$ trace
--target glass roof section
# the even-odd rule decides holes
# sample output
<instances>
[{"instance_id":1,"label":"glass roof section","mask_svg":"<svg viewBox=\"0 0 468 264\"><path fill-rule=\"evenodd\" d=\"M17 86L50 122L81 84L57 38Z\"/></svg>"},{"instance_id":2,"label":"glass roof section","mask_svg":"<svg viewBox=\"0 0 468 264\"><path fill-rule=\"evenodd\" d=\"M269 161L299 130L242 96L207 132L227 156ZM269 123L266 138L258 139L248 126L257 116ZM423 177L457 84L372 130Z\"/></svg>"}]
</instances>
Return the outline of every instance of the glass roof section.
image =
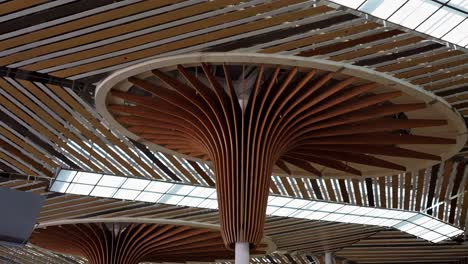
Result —
<instances>
[{"instance_id":1,"label":"glass roof section","mask_svg":"<svg viewBox=\"0 0 468 264\"><path fill-rule=\"evenodd\" d=\"M468 47L468 0L352 0L331 0L331 1L344 6L349 7L399 25L446 41L464 47Z\"/></svg>"},{"instance_id":2,"label":"glass roof section","mask_svg":"<svg viewBox=\"0 0 468 264\"><path fill-rule=\"evenodd\" d=\"M445 240L463 233L464 231L423 213L391 209L358 206L342 203L323 201L308 200L282 196L269 195L266 215L325 221L371 225L385 227L391 227L435 243ZM111 175L99 173L92 173L63 169L58 172L55 180L50 187L50 191L107 198L138 201L210 209L218 209L217 195L215 188L165 182L161 181Z\"/></svg>"}]
</instances>

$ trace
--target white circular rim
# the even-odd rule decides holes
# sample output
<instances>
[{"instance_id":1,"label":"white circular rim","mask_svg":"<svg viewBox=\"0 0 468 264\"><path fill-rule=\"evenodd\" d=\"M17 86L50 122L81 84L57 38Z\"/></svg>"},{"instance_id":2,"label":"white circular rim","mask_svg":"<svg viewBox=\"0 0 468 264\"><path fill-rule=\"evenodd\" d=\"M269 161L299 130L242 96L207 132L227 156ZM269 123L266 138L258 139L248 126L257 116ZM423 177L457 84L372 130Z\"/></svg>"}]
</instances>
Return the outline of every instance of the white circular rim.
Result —
<instances>
[{"instance_id":1,"label":"white circular rim","mask_svg":"<svg viewBox=\"0 0 468 264\"><path fill-rule=\"evenodd\" d=\"M285 55L278 55L251 53L242 53L230 52L226 53L194 53L154 59L119 70L113 73L98 84L95 95L95 103L97 111L109 124L111 128L115 129L124 135L136 141L143 141L138 136L130 132L118 122L114 118L105 105L108 93L112 88L129 77L133 76L156 69L174 66L178 64L188 64L205 62L210 63L244 63L278 65L303 68L313 68L326 71L337 72L367 80L373 81L382 85L388 86L401 91L411 96L419 99L445 115L448 121L451 121L457 131L456 144L442 156L442 161L450 158L457 154L467 141L467 129L463 118L458 111L442 98L420 87L403 80L394 77L388 74L380 72L360 66L351 65L351 64L314 58ZM185 157L193 160L193 157L188 157L176 152L162 147L153 143L144 141L145 144L156 150ZM441 161L435 161L432 165L439 163ZM372 177L373 175L365 176Z\"/></svg>"}]
</instances>

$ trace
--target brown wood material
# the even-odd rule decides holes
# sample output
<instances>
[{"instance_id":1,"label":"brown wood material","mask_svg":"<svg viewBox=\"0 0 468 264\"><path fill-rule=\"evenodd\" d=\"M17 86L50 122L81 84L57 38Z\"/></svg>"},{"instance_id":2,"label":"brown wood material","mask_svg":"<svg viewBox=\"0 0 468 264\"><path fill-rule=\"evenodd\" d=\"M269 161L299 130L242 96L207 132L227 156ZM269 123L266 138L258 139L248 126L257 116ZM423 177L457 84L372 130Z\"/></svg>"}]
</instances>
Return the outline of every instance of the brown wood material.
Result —
<instances>
[{"instance_id":1,"label":"brown wood material","mask_svg":"<svg viewBox=\"0 0 468 264\"><path fill-rule=\"evenodd\" d=\"M335 79L337 73L318 71L314 69L303 70L278 66L252 65L237 65L242 68L250 67L255 81L247 88L243 78L234 79L230 76L236 74L231 65L177 65L176 69L165 71L157 69L152 72L157 81L145 80L132 76L127 80L140 92L111 90L111 98L122 99L129 104L116 105L110 104L109 109L120 123L143 140L154 143L182 154L211 161L215 172L223 238L229 248L239 241L257 244L262 236L270 178L274 165L291 175L294 167L319 176L328 171L339 171L360 176L362 165L393 170L406 171L404 166L373 155L378 155L437 160L435 155L399 148L397 144L454 144L456 140L416 135L400 130L422 127L443 126L447 124L446 120L399 119L391 117L395 114L425 108L424 104L395 104L390 101L403 95L398 91L379 93L374 92L378 85L349 77ZM296 195L288 180L281 177L281 181L287 194ZM362 194L355 192L356 198L362 203ZM329 191L330 200L335 196ZM332 189L326 181L327 189ZM340 184L346 191L346 186Z\"/></svg>"},{"instance_id":2,"label":"brown wood material","mask_svg":"<svg viewBox=\"0 0 468 264\"><path fill-rule=\"evenodd\" d=\"M126 223L98 223L67 224L55 226L50 226L44 229L36 229L29 240L34 244L43 248L64 254L85 257L92 264L136 264L142 262L160 262L213 261L219 258L226 259L234 258L233 252L225 248L220 232L212 229L162 224ZM252 250L252 254L265 254L265 245L261 244L258 249Z\"/></svg>"}]
</instances>

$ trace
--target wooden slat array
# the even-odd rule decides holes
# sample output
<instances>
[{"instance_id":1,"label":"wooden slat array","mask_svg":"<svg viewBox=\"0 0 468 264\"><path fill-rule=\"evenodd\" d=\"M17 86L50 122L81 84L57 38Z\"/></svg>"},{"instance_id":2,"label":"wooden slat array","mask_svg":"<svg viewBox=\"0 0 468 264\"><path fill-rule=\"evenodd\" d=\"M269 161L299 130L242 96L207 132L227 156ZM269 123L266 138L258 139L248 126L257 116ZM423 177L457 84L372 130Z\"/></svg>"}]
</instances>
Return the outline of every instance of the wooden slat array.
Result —
<instances>
[{"instance_id":1,"label":"wooden slat array","mask_svg":"<svg viewBox=\"0 0 468 264\"><path fill-rule=\"evenodd\" d=\"M468 249L468 245L464 244L459 244L455 242L446 242L439 244L435 244L422 240L417 239L409 235L396 231L385 230L387 231L381 231L350 246L336 252L337 256L342 257L348 260L358 263L456 263L466 258Z\"/></svg>"},{"instance_id":2,"label":"wooden slat array","mask_svg":"<svg viewBox=\"0 0 468 264\"><path fill-rule=\"evenodd\" d=\"M296 68L267 67L251 64L228 65L202 64L187 68L180 64L175 71L164 72L153 68L152 73L161 83L156 83L136 77L129 77L128 81L135 87L125 92L116 89L109 91L109 103L123 99L121 104L111 104L107 106L116 120L137 136L141 142L150 142L184 155L211 161L217 180L216 184L222 227L221 231L227 245L231 247L238 241L255 244L260 241L264 222L270 178L274 164L290 175L288 164L298 167L315 176L333 176L335 171L362 176L367 172L354 165L364 165L387 170L406 171L404 166L373 155L439 160L436 155L400 148L398 144L454 144L455 140L448 138L429 137L400 133L404 129L431 127L448 125L446 120L391 118L394 114L426 108L426 104L395 104L389 101L403 95L398 90L375 94L375 89L380 86L348 75L337 80L334 72L323 72L319 75L317 69L307 69L301 72ZM234 68L249 68L256 73L255 82L252 86L243 85L243 79L231 78L235 73ZM358 205L362 205L359 181L353 180L354 194ZM294 192L286 178L279 178L288 195L293 196ZM349 197L340 179L344 203L349 201ZM200 175L205 175L197 165L190 162ZM215 67L222 67L222 73L215 75ZM398 182L394 182L393 190L397 191ZM227 92L222 86L227 83Z\"/></svg>"},{"instance_id":3,"label":"wooden slat array","mask_svg":"<svg viewBox=\"0 0 468 264\"><path fill-rule=\"evenodd\" d=\"M40 30L31 30L25 25L23 31L4 32L5 37L0 36L0 65L15 67L35 71L42 71L57 76L77 78L90 77L119 68L134 62L161 55L204 50L221 50L226 51L240 49L255 52L278 52L302 56L320 56L338 61L344 61L374 68L421 85L430 90L448 90L466 86L467 79L465 50L453 50L419 35L373 21L369 18L346 13L325 5L314 6L301 0L247 3L234 0L227 0L212 2L199 2L189 5L176 0L131 3L109 8L103 12L91 9L89 15L59 23L54 21L38 21ZM3 10L6 14L27 6L21 1L16 0L8 2ZM459 92L448 93L443 96L455 98ZM108 24L114 20L112 27L99 27L99 24ZM46 12L55 12L53 7ZM201 21L196 16L205 16ZM172 26L176 20L182 21Z\"/></svg>"},{"instance_id":4,"label":"wooden slat array","mask_svg":"<svg viewBox=\"0 0 468 264\"><path fill-rule=\"evenodd\" d=\"M0 3L0 18L21 11L20 15L0 23L0 66L30 70L94 83L111 71L154 57L198 51L234 51L263 52L274 49L282 54L320 57L376 69L417 84L443 97L464 115L468 116L466 49L455 50L426 38L365 17L361 17L323 5L315 6L306 1L222 1L183 3L177 0L155 1L102 2L99 8L77 9L69 8L65 16L59 12L75 3L63 3L59 7L41 8L50 1L32 1L12 0ZM98 171L126 171L138 167L138 175L205 185L215 183L214 177L204 166L205 178L185 160L166 158L152 152L158 162L123 138L108 130L104 122L95 116L92 109L63 87L2 79L0 98L0 171L52 177L55 167L67 167ZM464 163L454 159L452 167L445 165L440 168L433 189L430 182L433 168L398 177L398 185L404 187L404 191L393 191L392 175L377 179L364 178L358 182L349 180L273 177L270 191L279 194L335 201L343 201L346 196L352 204L370 204L373 199L375 206L406 208L427 211L427 199L432 196L432 215L467 229L468 183ZM48 203L41 215L42 221L90 215L175 215L170 209L152 209L144 203L134 203L52 194L36 183L12 179L3 184L47 195ZM89 135L92 142L83 147L96 153L108 144L111 150L103 150L105 159L99 158L111 168L77 149L75 139L85 140ZM209 213L200 213L200 220L215 221L216 217ZM10 86L23 88L15 92ZM32 15L40 18L31 23ZM15 27L8 26L13 20ZM468 153L468 147L462 153Z\"/></svg>"},{"instance_id":5,"label":"wooden slat array","mask_svg":"<svg viewBox=\"0 0 468 264\"><path fill-rule=\"evenodd\" d=\"M125 223L121 222L111 223L97 223L86 223L64 224L35 229L30 239L31 243L42 248L68 255L73 255L86 258L90 264L137 264L141 262L162 262L213 261L220 258L233 259L234 252L226 249L219 231L210 229L190 226L165 224ZM252 251L251 254L265 254L265 248L259 247Z\"/></svg>"},{"instance_id":6,"label":"wooden slat array","mask_svg":"<svg viewBox=\"0 0 468 264\"><path fill-rule=\"evenodd\" d=\"M74 195L61 195L48 198L38 222L77 218L100 217L108 218L119 217L164 218L218 224L219 220L218 212L211 210L146 203L91 198ZM381 228L351 224L311 221L300 219L277 217L267 217L265 225L265 234L276 242L279 250L302 253L298 255L318 255L327 250L339 252L341 248L350 246L365 238L382 230ZM45 191L44 185L34 189L28 188L37 184L38 180L34 181L18 180L5 181L0 186L21 189L38 193L47 196L52 194ZM404 246L408 239L427 245L424 241L398 232L399 236L408 237L404 240L395 240L395 243Z\"/></svg>"}]
</instances>

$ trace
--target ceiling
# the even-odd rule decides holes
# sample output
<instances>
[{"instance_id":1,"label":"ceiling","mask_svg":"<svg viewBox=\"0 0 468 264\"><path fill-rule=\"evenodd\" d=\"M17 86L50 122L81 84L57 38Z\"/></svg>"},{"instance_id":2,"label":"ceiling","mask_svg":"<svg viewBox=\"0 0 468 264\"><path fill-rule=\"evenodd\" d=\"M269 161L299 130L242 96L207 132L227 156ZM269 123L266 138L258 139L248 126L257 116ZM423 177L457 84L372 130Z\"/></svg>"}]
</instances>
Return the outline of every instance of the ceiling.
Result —
<instances>
[{"instance_id":1,"label":"ceiling","mask_svg":"<svg viewBox=\"0 0 468 264\"><path fill-rule=\"evenodd\" d=\"M211 1L195 0L191 1L85 0L29 1L0 1L0 185L46 196L46 203L39 217L39 222L64 219L102 217L161 217L213 223L218 221L217 211L52 193L47 188L57 168L62 167L124 175L132 175L214 187L215 179L211 168L205 164L153 151L109 129L109 124L96 113L93 99L94 85L115 70L158 57L195 52L228 52L235 51L290 55L319 58L348 63L386 73L419 86L442 97L464 116L468 116L468 55L466 49L405 28L326 1L310 1L294 0L272 1L255 0L247 2L228 0ZM422 211L467 230L468 180L464 148L456 157L427 169L377 178L365 177L351 179L311 178L282 174L272 176L271 193L296 197L344 202L359 205ZM311 263L328 250L334 251L337 257L361 263L425 262L455 263L468 257L465 237L436 246L396 231L357 225L268 217L265 233L276 241L279 251L269 257L277 263ZM79 259L53 254L31 245L20 250L0 248L0 257L21 263L37 263L34 259L44 259L44 263L79 263ZM403 247L412 247L403 257L390 253ZM427 255L428 250L437 250L438 254Z\"/></svg>"}]
</instances>

